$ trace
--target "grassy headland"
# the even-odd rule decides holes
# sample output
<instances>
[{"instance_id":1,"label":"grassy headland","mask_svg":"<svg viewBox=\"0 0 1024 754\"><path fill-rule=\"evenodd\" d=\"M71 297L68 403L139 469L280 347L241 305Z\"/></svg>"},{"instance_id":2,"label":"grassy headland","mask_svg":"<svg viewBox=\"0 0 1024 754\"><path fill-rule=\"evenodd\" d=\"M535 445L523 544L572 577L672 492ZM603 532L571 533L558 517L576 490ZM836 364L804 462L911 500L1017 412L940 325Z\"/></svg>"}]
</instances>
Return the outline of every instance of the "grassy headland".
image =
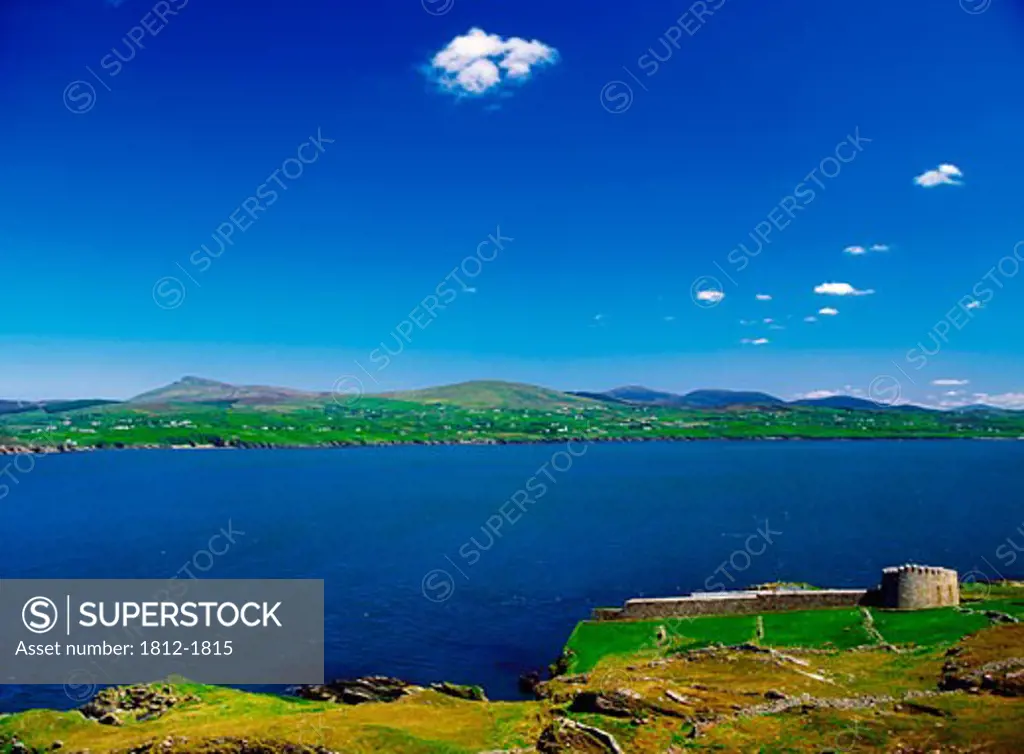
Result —
<instances>
[{"instance_id":1,"label":"grassy headland","mask_svg":"<svg viewBox=\"0 0 1024 754\"><path fill-rule=\"evenodd\" d=\"M1024 615L1024 584L1003 584L997 591L972 585L963 607L913 612L844 609L647 621L582 622L568 641L558 675L538 687L537 700L520 702L468 701L427 689L415 689L392 702L370 702L353 706L188 684L158 688L177 702L145 720L121 711L116 724L102 724L78 712L33 711L0 717L0 752L50 752L59 740L62 751L102 754L155 752L314 753L477 754L481 752L602 753L648 754L697 750L736 752L1017 752L1024 744L1024 625L1011 620Z\"/></svg>"}]
</instances>

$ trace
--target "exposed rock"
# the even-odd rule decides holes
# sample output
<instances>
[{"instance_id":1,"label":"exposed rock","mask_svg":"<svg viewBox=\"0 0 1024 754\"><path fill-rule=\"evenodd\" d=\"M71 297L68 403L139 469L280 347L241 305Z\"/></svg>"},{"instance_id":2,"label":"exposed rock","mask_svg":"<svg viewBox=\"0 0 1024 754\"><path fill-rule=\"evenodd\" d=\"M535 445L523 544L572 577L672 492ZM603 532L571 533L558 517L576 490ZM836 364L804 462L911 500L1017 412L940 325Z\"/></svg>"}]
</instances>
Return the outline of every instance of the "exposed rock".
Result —
<instances>
[{"instance_id":1,"label":"exposed rock","mask_svg":"<svg viewBox=\"0 0 1024 754\"><path fill-rule=\"evenodd\" d=\"M947 652L947 660L943 667L940 688L947 690L966 690L975 694L982 691L1004 696L1024 696L1024 624L1018 623L1000 624L967 637L956 647Z\"/></svg>"},{"instance_id":2,"label":"exposed rock","mask_svg":"<svg viewBox=\"0 0 1024 754\"><path fill-rule=\"evenodd\" d=\"M701 702L701 700L680 694L668 688L665 692L665 696L672 701L682 705L690 705Z\"/></svg>"},{"instance_id":3,"label":"exposed rock","mask_svg":"<svg viewBox=\"0 0 1024 754\"><path fill-rule=\"evenodd\" d=\"M622 748L611 734L598 728L564 718L554 722L543 731L537 743L537 751L541 754L624 754Z\"/></svg>"},{"instance_id":4,"label":"exposed rock","mask_svg":"<svg viewBox=\"0 0 1024 754\"><path fill-rule=\"evenodd\" d=\"M640 716L647 710L640 695L626 690L620 690L612 692L583 691L574 697L570 708L571 712L597 714L626 718L632 718Z\"/></svg>"},{"instance_id":5,"label":"exposed rock","mask_svg":"<svg viewBox=\"0 0 1024 754\"><path fill-rule=\"evenodd\" d=\"M542 681L541 673L536 671L530 671L519 676L518 683L518 688L521 693L533 695L538 698L542 698L538 693L538 687Z\"/></svg>"},{"instance_id":6,"label":"exposed rock","mask_svg":"<svg viewBox=\"0 0 1024 754\"><path fill-rule=\"evenodd\" d=\"M391 702L423 689L400 679L383 676L369 676L351 680L339 679L323 685L308 685L295 687L292 692L303 699L353 705L371 702Z\"/></svg>"},{"instance_id":7,"label":"exposed rock","mask_svg":"<svg viewBox=\"0 0 1024 754\"><path fill-rule=\"evenodd\" d=\"M944 690L953 690L960 689L972 691L982 690L1004 696L1024 696L1024 657L1015 657L988 663L972 668L969 664L953 660L947 661L943 667L943 675L939 686Z\"/></svg>"},{"instance_id":8,"label":"exposed rock","mask_svg":"<svg viewBox=\"0 0 1024 754\"><path fill-rule=\"evenodd\" d=\"M127 719L142 721L158 718L177 703L196 701L196 697L192 696L178 697L172 687L163 685L137 685L134 686L103 688L86 704L79 709L80 713L87 718L96 720L99 724L119 726Z\"/></svg>"},{"instance_id":9,"label":"exposed rock","mask_svg":"<svg viewBox=\"0 0 1024 754\"><path fill-rule=\"evenodd\" d=\"M440 693L457 698L472 701L488 701L481 686L455 684L447 682L429 684L431 689Z\"/></svg>"}]
</instances>

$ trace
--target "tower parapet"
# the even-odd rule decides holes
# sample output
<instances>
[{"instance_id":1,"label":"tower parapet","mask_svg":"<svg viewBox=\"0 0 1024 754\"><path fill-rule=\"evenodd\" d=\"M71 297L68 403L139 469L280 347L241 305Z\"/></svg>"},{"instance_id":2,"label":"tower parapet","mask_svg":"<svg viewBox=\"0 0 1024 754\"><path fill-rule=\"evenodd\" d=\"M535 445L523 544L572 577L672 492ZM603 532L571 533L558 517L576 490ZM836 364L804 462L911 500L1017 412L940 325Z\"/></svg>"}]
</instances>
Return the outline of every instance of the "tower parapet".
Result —
<instances>
[{"instance_id":1,"label":"tower parapet","mask_svg":"<svg viewBox=\"0 0 1024 754\"><path fill-rule=\"evenodd\" d=\"M884 607L900 609L920 609L959 605L959 584L958 575L955 570L945 568L912 564L907 564L883 569L881 588L881 599Z\"/></svg>"}]
</instances>

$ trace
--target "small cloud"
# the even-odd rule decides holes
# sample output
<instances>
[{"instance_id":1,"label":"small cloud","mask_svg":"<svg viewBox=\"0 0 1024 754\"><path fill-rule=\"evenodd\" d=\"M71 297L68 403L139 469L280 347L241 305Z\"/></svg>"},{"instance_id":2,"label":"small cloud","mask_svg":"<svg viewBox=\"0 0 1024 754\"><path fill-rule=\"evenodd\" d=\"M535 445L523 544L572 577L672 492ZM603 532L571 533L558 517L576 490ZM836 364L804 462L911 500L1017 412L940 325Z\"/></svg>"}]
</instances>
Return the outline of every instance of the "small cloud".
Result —
<instances>
[{"instance_id":1,"label":"small cloud","mask_svg":"<svg viewBox=\"0 0 1024 754\"><path fill-rule=\"evenodd\" d=\"M428 75L440 85L443 89L459 96L479 96L489 92L497 92L506 84L516 82L521 83L528 80L534 68L555 63L558 59L557 50L537 40L529 41L516 37L504 38L495 34L489 34L478 28L471 28L467 34L455 37L441 50L434 55L428 67Z\"/></svg>"},{"instance_id":2,"label":"small cloud","mask_svg":"<svg viewBox=\"0 0 1024 754\"><path fill-rule=\"evenodd\" d=\"M981 301L973 300L966 305L966 309L975 309L982 307Z\"/></svg>"},{"instance_id":3,"label":"small cloud","mask_svg":"<svg viewBox=\"0 0 1024 754\"><path fill-rule=\"evenodd\" d=\"M841 395L839 392L830 390L816 390L805 393L800 393L796 394L795 399L808 399L813 400L831 397Z\"/></svg>"},{"instance_id":4,"label":"small cloud","mask_svg":"<svg viewBox=\"0 0 1024 754\"><path fill-rule=\"evenodd\" d=\"M777 324L772 324L767 328L770 330L782 330L786 329L785 326Z\"/></svg>"},{"instance_id":5,"label":"small cloud","mask_svg":"<svg viewBox=\"0 0 1024 754\"><path fill-rule=\"evenodd\" d=\"M964 183L960 179L963 175L959 168L951 164L940 164L937 169L929 170L919 175L914 178L914 183L919 186L927 188L931 188L941 185L961 185Z\"/></svg>"},{"instance_id":6,"label":"small cloud","mask_svg":"<svg viewBox=\"0 0 1024 754\"><path fill-rule=\"evenodd\" d=\"M814 322L818 322L817 317L813 316L806 316L803 321L806 322L812 323Z\"/></svg>"},{"instance_id":7,"label":"small cloud","mask_svg":"<svg viewBox=\"0 0 1024 754\"><path fill-rule=\"evenodd\" d=\"M675 321L676 317L674 316L666 316L662 319L666 322L671 322Z\"/></svg>"},{"instance_id":8,"label":"small cloud","mask_svg":"<svg viewBox=\"0 0 1024 754\"><path fill-rule=\"evenodd\" d=\"M775 321L771 318L764 318L763 321L763 323L768 324L770 324L774 322Z\"/></svg>"},{"instance_id":9,"label":"small cloud","mask_svg":"<svg viewBox=\"0 0 1024 754\"><path fill-rule=\"evenodd\" d=\"M697 291L697 299L700 301L705 301L715 303L717 303L724 299L725 295L723 291L711 289Z\"/></svg>"},{"instance_id":10,"label":"small cloud","mask_svg":"<svg viewBox=\"0 0 1024 754\"><path fill-rule=\"evenodd\" d=\"M818 314L825 316L834 316L838 315L839 311L837 309L830 307L824 307L819 310Z\"/></svg>"},{"instance_id":11,"label":"small cloud","mask_svg":"<svg viewBox=\"0 0 1024 754\"><path fill-rule=\"evenodd\" d=\"M752 320L742 319L738 321L740 322L739 323L744 326L748 326L752 325L757 324L757 320Z\"/></svg>"},{"instance_id":12,"label":"small cloud","mask_svg":"<svg viewBox=\"0 0 1024 754\"><path fill-rule=\"evenodd\" d=\"M759 294L761 293L755 295L755 299L759 301L767 301L772 300L772 296L768 294Z\"/></svg>"},{"instance_id":13,"label":"small cloud","mask_svg":"<svg viewBox=\"0 0 1024 754\"><path fill-rule=\"evenodd\" d=\"M465 287L463 290L468 293L476 293L478 289L475 287Z\"/></svg>"},{"instance_id":14,"label":"small cloud","mask_svg":"<svg viewBox=\"0 0 1024 754\"><path fill-rule=\"evenodd\" d=\"M823 295L829 295L844 296L851 295L856 296L869 295L874 293L874 289L858 290L848 283L842 282L826 282L815 287L813 292Z\"/></svg>"},{"instance_id":15,"label":"small cloud","mask_svg":"<svg viewBox=\"0 0 1024 754\"><path fill-rule=\"evenodd\" d=\"M969 380L963 379L936 379L932 380L931 384L937 386L961 386L969 384Z\"/></svg>"},{"instance_id":16,"label":"small cloud","mask_svg":"<svg viewBox=\"0 0 1024 754\"><path fill-rule=\"evenodd\" d=\"M864 246L854 245L853 246L849 246L844 249L844 252L853 255L864 255L867 251Z\"/></svg>"},{"instance_id":17,"label":"small cloud","mask_svg":"<svg viewBox=\"0 0 1024 754\"><path fill-rule=\"evenodd\" d=\"M965 391L961 390L952 390L950 391L946 391L942 394L945 396L954 397L961 396L965 395Z\"/></svg>"},{"instance_id":18,"label":"small cloud","mask_svg":"<svg viewBox=\"0 0 1024 754\"><path fill-rule=\"evenodd\" d=\"M875 252L887 252L890 250L890 246L886 244L879 244L875 243L870 247L870 251Z\"/></svg>"},{"instance_id":19,"label":"small cloud","mask_svg":"<svg viewBox=\"0 0 1024 754\"><path fill-rule=\"evenodd\" d=\"M766 338L749 339L745 338L740 341L740 343L758 346L768 344L770 341Z\"/></svg>"}]
</instances>

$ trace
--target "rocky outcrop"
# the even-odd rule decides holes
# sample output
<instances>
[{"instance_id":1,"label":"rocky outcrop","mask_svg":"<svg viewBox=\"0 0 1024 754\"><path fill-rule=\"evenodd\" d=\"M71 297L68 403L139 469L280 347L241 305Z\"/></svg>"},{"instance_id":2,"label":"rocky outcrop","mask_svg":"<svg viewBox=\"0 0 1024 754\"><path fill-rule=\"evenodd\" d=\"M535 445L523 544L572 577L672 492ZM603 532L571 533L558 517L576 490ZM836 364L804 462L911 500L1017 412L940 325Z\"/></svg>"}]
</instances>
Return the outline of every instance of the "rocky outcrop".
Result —
<instances>
[{"instance_id":1,"label":"rocky outcrop","mask_svg":"<svg viewBox=\"0 0 1024 754\"><path fill-rule=\"evenodd\" d=\"M433 683L429 686L433 690L446 695L469 701L488 701L481 686L471 685L462 685L445 682Z\"/></svg>"},{"instance_id":2,"label":"rocky outcrop","mask_svg":"<svg viewBox=\"0 0 1024 754\"><path fill-rule=\"evenodd\" d=\"M129 719L139 722L157 718L179 703L197 701L199 698L189 695L179 696L170 685L136 686L106 688L100 691L85 705L79 709L81 715L105 725L119 726Z\"/></svg>"},{"instance_id":3,"label":"rocky outcrop","mask_svg":"<svg viewBox=\"0 0 1024 754\"><path fill-rule=\"evenodd\" d=\"M1019 697L1024 695L1024 657L1015 657L983 664L975 668L954 659L948 660L944 665L940 687L944 690L965 690L973 692L985 691L1003 696Z\"/></svg>"},{"instance_id":4,"label":"rocky outcrop","mask_svg":"<svg viewBox=\"0 0 1024 754\"><path fill-rule=\"evenodd\" d=\"M585 691L577 694L573 699L570 710L575 713L597 714L625 718L637 718L643 716L647 709L640 694L628 689L620 689L609 692Z\"/></svg>"},{"instance_id":5,"label":"rocky outcrop","mask_svg":"<svg viewBox=\"0 0 1024 754\"><path fill-rule=\"evenodd\" d=\"M298 696L305 699L351 705L373 702L393 702L403 697L423 690L422 687L416 686L400 679L384 676L369 676L351 680L338 680L322 685L308 685L296 687L292 691Z\"/></svg>"},{"instance_id":6,"label":"rocky outcrop","mask_svg":"<svg viewBox=\"0 0 1024 754\"><path fill-rule=\"evenodd\" d=\"M1018 697L1024 696L1024 623L1004 623L968 637L947 652L947 659L943 666L940 687L945 690L966 690L973 693L987 692L1003 696Z\"/></svg>"},{"instance_id":7,"label":"rocky outcrop","mask_svg":"<svg viewBox=\"0 0 1024 754\"><path fill-rule=\"evenodd\" d=\"M62 442L54 445L28 445L0 444L0 455L51 454L74 452L78 451L82 449L74 445Z\"/></svg>"},{"instance_id":8,"label":"rocky outcrop","mask_svg":"<svg viewBox=\"0 0 1024 754\"><path fill-rule=\"evenodd\" d=\"M570 719L561 719L554 722L543 731L537 743L536 749L541 754L625 754L613 735L599 728L583 724Z\"/></svg>"}]
</instances>

